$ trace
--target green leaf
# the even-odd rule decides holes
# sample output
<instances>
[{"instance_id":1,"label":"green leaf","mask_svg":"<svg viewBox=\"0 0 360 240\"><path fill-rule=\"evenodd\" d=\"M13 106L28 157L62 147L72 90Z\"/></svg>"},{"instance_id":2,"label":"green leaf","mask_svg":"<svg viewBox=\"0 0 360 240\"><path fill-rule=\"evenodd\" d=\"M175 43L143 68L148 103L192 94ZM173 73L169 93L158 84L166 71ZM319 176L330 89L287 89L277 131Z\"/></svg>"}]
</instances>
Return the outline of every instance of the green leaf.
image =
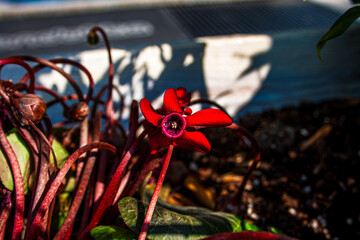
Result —
<instances>
[{"instance_id":1,"label":"green leaf","mask_svg":"<svg viewBox=\"0 0 360 240\"><path fill-rule=\"evenodd\" d=\"M58 140L54 138L52 145L52 147L54 150L58 166L58 168L61 168L65 163L69 156L69 155L68 151L64 148ZM50 152L50 161L53 166L54 164L53 155Z\"/></svg>"},{"instance_id":2,"label":"green leaf","mask_svg":"<svg viewBox=\"0 0 360 240\"><path fill-rule=\"evenodd\" d=\"M30 154L31 153L25 141L17 131L11 131L6 135L10 144L14 150L18 160L23 178L24 186L24 192L25 194L29 191L28 182L29 177L34 168ZM10 191L14 191L14 186L11 168L5 155L2 149L0 149L0 180L4 187ZM69 155L65 148L55 139L54 140L52 145L56 155L58 164L60 167L63 166Z\"/></svg>"},{"instance_id":3,"label":"green leaf","mask_svg":"<svg viewBox=\"0 0 360 240\"><path fill-rule=\"evenodd\" d=\"M28 191L27 180L30 176L31 168L29 158L30 160L30 152L25 142L19 134L15 132L11 132L13 133L7 134L7 138L17 157L20 167L23 178L24 184L24 192L27 193ZM11 191L14 190L14 184L11 169L7 159L4 154L5 154L1 148L0 153L0 179L5 188Z\"/></svg>"},{"instance_id":4,"label":"green leaf","mask_svg":"<svg viewBox=\"0 0 360 240\"><path fill-rule=\"evenodd\" d=\"M137 235L133 232L127 229L118 227L116 226L97 226L90 231L91 236L97 240L135 240L137 239Z\"/></svg>"},{"instance_id":5,"label":"green leaf","mask_svg":"<svg viewBox=\"0 0 360 240\"><path fill-rule=\"evenodd\" d=\"M240 218L228 213L219 212L215 212L207 209L195 207L183 207L173 206L169 204L165 206L161 204L165 207L160 206L156 206L148 232L147 238L152 240L169 239L187 239L191 240L200 239L214 234L226 232L234 232L248 230L260 230L259 228L251 224L241 220ZM130 229L139 234L148 207L148 203L143 203L133 198L128 197L122 199L119 203L119 210L124 221Z\"/></svg>"},{"instance_id":6,"label":"green leaf","mask_svg":"<svg viewBox=\"0 0 360 240\"><path fill-rule=\"evenodd\" d=\"M317 50L318 57L322 60L323 60L321 56L321 50L325 45L328 40L332 39L341 35L350 27L350 25L360 17L360 6L355 6L346 11L343 15L341 15L331 27L327 33L320 39L316 46Z\"/></svg>"}]
</instances>

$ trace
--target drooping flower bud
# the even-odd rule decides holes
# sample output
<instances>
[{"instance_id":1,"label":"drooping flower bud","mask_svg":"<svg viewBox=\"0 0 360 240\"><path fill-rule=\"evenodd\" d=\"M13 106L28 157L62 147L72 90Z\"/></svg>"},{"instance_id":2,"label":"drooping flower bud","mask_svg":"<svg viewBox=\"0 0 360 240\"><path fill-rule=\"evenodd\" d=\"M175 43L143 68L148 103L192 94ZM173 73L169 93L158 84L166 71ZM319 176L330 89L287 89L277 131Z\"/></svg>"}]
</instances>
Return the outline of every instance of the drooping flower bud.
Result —
<instances>
[{"instance_id":1,"label":"drooping flower bud","mask_svg":"<svg viewBox=\"0 0 360 240\"><path fill-rule=\"evenodd\" d=\"M32 122L36 124L40 122L45 114L47 109L45 101L41 98L34 94L26 94L21 97L14 100L17 102L18 106L21 110L22 111L15 109L15 116L19 122L23 123L25 125L29 125L29 123L26 117L31 120ZM25 118L24 115L26 116Z\"/></svg>"},{"instance_id":2,"label":"drooping flower bud","mask_svg":"<svg viewBox=\"0 0 360 240\"><path fill-rule=\"evenodd\" d=\"M68 115L71 120L81 121L85 119L90 113L90 109L87 103L83 101L79 102L78 102L71 105L68 111Z\"/></svg>"},{"instance_id":3,"label":"drooping flower bud","mask_svg":"<svg viewBox=\"0 0 360 240\"><path fill-rule=\"evenodd\" d=\"M87 38L87 42L91 45L97 45L99 41L99 37L98 36L94 31L90 31L88 34Z\"/></svg>"}]
</instances>

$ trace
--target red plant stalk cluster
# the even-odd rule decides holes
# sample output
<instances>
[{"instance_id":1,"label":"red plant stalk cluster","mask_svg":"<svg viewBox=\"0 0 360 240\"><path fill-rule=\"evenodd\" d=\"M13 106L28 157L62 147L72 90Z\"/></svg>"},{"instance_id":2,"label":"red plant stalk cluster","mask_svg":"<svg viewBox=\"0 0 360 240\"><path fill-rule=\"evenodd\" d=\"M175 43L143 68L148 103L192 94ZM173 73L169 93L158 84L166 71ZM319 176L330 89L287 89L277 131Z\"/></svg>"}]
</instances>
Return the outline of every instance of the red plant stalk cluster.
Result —
<instances>
[{"instance_id":1,"label":"red plant stalk cluster","mask_svg":"<svg viewBox=\"0 0 360 240\"><path fill-rule=\"evenodd\" d=\"M89 43L98 43L98 33L103 37L108 51L109 61L108 84L94 96L94 83L90 72L79 63L66 59L54 59L48 60L30 56L14 56L0 60L0 139L1 148L8 162L13 179L14 191L9 191L0 184L0 239L87 239L91 229L100 224L111 224L118 215L117 202L124 197L132 196L154 168L153 160L163 156L162 166L152 198L138 239L145 239L159 193L167 171L174 147L207 153L211 150L210 143L200 129L207 127L227 127L248 138L254 146L256 156L237 193L228 205L232 207L240 205L245 183L252 170L260 159L259 148L254 138L244 129L236 125L221 107L212 101L204 100L191 101L191 93L182 87L176 89L170 88L165 91L163 105L160 109L155 110L147 98L140 100L140 109L146 120L139 121L139 104L136 100L132 102L128 133L118 120L114 118L113 89L123 98L120 91L112 84L114 72L109 42L104 31L99 27L95 27L90 30ZM33 168L33 186L25 198L24 185L28 179L23 179L16 153L6 137L8 132L15 130L24 140L29 149ZM75 94L60 96L52 90L36 84L36 73L45 68L50 68L60 73L74 89ZM53 221L58 214L59 200L69 174L73 170L75 177L75 185L66 215L58 228ZM89 89L85 95L78 83L58 65L60 64L70 65L86 74L89 81ZM28 72L16 83L1 78L2 67L9 64L16 64ZM71 154L60 168L52 145L55 134ZM66 120L53 124L45 111L57 104L61 106ZM217 108L204 109L193 113L190 106L198 103L211 104ZM142 148L138 158L132 157L145 137L148 138L149 148ZM39 92L54 97L46 103L38 96ZM54 129L61 129L61 134L56 135ZM123 102L120 102L120 116L123 109ZM38 65L29 66L28 61ZM137 134L142 125L143 131ZM107 92L107 97L102 96ZM50 161L51 155L54 161Z\"/></svg>"}]
</instances>

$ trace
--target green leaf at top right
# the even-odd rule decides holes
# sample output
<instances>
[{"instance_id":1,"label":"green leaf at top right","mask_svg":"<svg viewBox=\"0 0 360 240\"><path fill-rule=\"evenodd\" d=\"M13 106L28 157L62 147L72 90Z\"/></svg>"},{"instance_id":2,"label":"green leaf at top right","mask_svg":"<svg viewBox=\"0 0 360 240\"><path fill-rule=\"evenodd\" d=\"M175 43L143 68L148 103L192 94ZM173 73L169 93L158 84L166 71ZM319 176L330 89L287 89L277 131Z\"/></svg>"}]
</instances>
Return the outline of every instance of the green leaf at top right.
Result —
<instances>
[{"instance_id":1,"label":"green leaf at top right","mask_svg":"<svg viewBox=\"0 0 360 240\"><path fill-rule=\"evenodd\" d=\"M360 17L360 6L356 6L349 9L342 15L341 15L331 27L328 32L323 35L323 36L318 42L316 46L317 50L318 57L322 60L324 59L321 56L321 50L325 45L328 40L332 39L341 35Z\"/></svg>"}]
</instances>

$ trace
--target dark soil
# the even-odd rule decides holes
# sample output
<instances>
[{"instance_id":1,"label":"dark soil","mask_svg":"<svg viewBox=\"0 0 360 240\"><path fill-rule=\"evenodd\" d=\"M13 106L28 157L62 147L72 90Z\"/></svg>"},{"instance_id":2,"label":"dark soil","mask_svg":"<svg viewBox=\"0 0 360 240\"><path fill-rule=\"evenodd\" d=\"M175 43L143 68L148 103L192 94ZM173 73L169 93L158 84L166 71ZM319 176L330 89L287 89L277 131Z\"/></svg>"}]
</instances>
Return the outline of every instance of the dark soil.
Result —
<instances>
[{"instance_id":1,"label":"dark soil","mask_svg":"<svg viewBox=\"0 0 360 240\"><path fill-rule=\"evenodd\" d=\"M256 170L252 172L250 180L246 186L244 197L246 219L265 230L272 226L282 231L287 235L301 239L360 239L360 192L359 188L360 164L360 100L351 99L325 102L317 104L303 104L298 107L289 107L279 110L267 111L261 114L248 115L239 120L239 124L247 128L258 140L262 153L261 161ZM176 168L175 174L170 167L168 180L173 183L172 199L179 204L191 204L218 209L222 202L235 192L250 162L253 153L246 143L246 139L241 139L230 130L222 129L208 129L205 133L211 142L213 149L210 154L196 154L192 157L178 153L172 161ZM203 196L199 196L177 181L191 173L199 183L198 192L211 191L209 199ZM181 164L187 157L186 166ZM209 201L215 202L214 207Z\"/></svg>"}]
</instances>

